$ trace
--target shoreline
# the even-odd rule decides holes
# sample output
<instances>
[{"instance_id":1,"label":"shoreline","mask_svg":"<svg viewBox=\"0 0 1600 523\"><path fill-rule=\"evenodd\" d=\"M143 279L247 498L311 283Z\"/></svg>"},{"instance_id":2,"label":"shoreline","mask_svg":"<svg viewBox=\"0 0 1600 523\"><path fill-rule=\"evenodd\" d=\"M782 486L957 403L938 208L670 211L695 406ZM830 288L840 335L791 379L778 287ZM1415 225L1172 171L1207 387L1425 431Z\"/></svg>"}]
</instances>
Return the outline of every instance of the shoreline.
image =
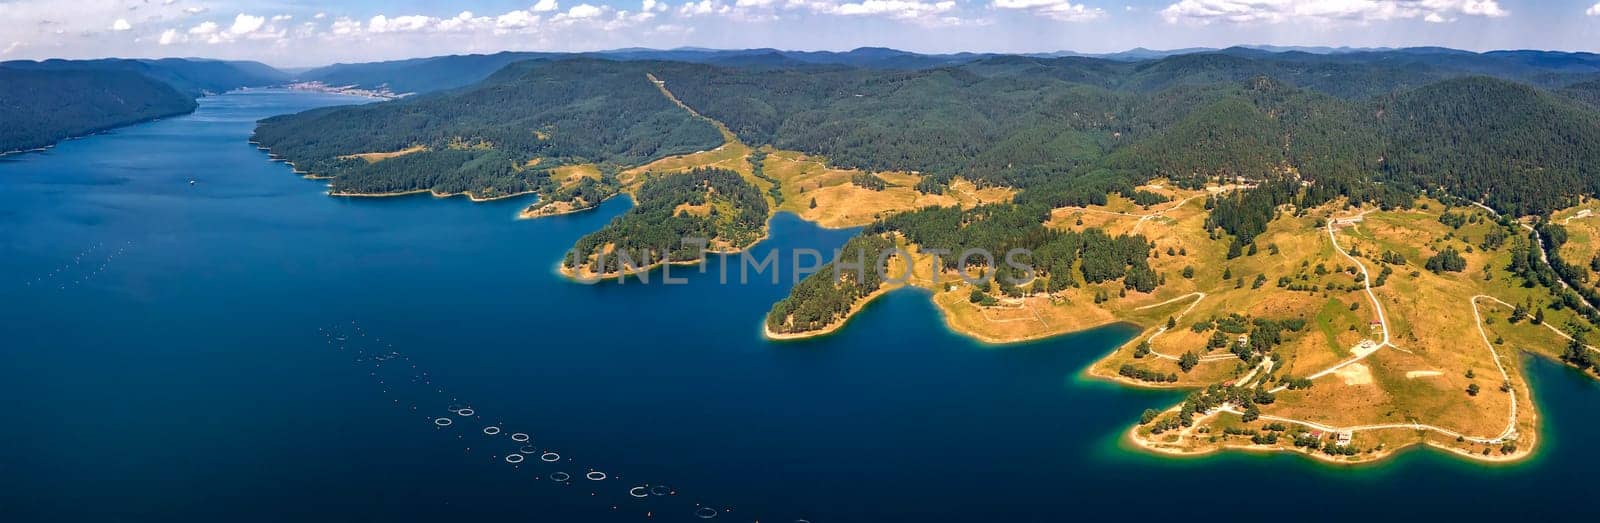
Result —
<instances>
[{"instance_id":1,"label":"shoreline","mask_svg":"<svg viewBox=\"0 0 1600 523\"><path fill-rule=\"evenodd\" d=\"M768 341L791 341L826 336L834 333L843 328L855 314L861 311L869 304L878 298L905 286L890 287L884 286L862 298L848 311L836 321L829 323L820 329L789 333L781 333L773 332L763 317L762 324L762 333Z\"/></svg>"},{"instance_id":2,"label":"shoreline","mask_svg":"<svg viewBox=\"0 0 1600 523\"><path fill-rule=\"evenodd\" d=\"M575 214L593 210L598 208L606 200L602 200L602 202L592 205L557 212L545 213L530 213L527 208L519 211L517 219L524 220Z\"/></svg>"},{"instance_id":3,"label":"shoreline","mask_svg":"<svg viewBox=\"0 0 1600 523\"><path fill-rule=\"evenodd\" d=\"M166 118L193 114L198 108L197 102L196 105L184 111L168 113L141 118L135 120L98 127L79 133L66 135L52 140L47 144L32 148L0 152L0 158L15 155L20 155L37 152L43 152L53 148L62 142L79 139L102 134L117 129L142 124L156 122Z\"/></svg>"},{"instance_id":4,"label":"shoreline","mask_svg":"<svg viewBox=\"0 0 1600 523\"><path fill-rule=\"evenodd\" d=\"M1220 442L1198 449L1180 449L1142 437L1138 430L1144 425L1134 424L1123 432L1123 440L1139 451L1166 457L1174 457L1182 459L1210 457L1228 451L1239 451L1258 454L1287 453L1303 456L1321 464L1350 467L1373 466L1387 463L1393 458L1420 445L1447 455L1465 459L1469 463L1484 465L1514 465L1533 459L1539 441L1537 437L1530 438L1530 444L1525 448L1519 445L1516 451L1511 454L1492 454L1487 456L1440 443L1425 436L1420 440L1392 448L1387 447L1374 453L1355 456L1335 456L1320 452L1320 448L1310 448L1286 447L1281 444L1234 444L1227 442ZM1195 417L1195 424L1186 429L1193 429L1201 421L1220 414L1220 410ZM1159 413L1163 415L1179 411L1181 403ZM1287 423L1291 426L1305 427L1297 423Z\"/></svg>"},{"instance_id":5,"label":"shoreline","mask_svg":"<svg viewBox=\"0 0 1600 523\"><path fill-rule=\"evenodd\" d=\"M651 272L666 265L679 266L691 266L705 263L708 257L702 257L694 260L668 261L664 260L655 262L632 270L614 272L596 276L586 276L581 278L573 268L569 268L563 263L558 267L558 272L571 280L586 283L599 283L605 280L614 278L618 279ZM770 219L768 225L764 226L762 235L756 238L746 245L737 248L716 250L708 249L703 252L707 255L727 255L741 253L770 238ZM593 279L589 282L583 282L584 278Z\"/></svg>"},{"instance_id":6,"label":"shoreline","mask_svg":"<svg viewBox=\"0 0 1600 523\"><path fill-rule=\"evenodd\" d=\"M471 190L452 193L442 193L429 189L420 189L380 193L362 193L339 191L333 189L329 183L329 190L324 193L328 196L342 198L381 198L411 196L426 193L438 199L446 199L464 196L473 203L484 203L524 196L536 193L538 191L529 190L493 197L484 198L474 194ZM331 180L333 176L324 176L299 169L293 162L272 153L270 148L261 145L258 141L250 140L246 142L259 150L267 153L269 161L286 164L290 167L292 173L308 180Z\"/></svg>"},{"instance_id":7,"label":"shoreline","mask_svg":"<svg viewBox=\"0 0 1600 523\"><path fill-rule=\"evenodd\" d=\"M477 203L484 203L518 197L536 193L536 191L524 191L500 196L485 198L477 196L470 191L465 191L454 193L441 193L428 189L421 189L405 191L382 193L353 193L330 190L326 194L331 197L350 198L381 198L411 196L427 193L437 199L446 199L464 196L472 202ZM326 177L314 177L307 174L303 176L309 179L329 179Z\"/></svg>"}]
</instances>

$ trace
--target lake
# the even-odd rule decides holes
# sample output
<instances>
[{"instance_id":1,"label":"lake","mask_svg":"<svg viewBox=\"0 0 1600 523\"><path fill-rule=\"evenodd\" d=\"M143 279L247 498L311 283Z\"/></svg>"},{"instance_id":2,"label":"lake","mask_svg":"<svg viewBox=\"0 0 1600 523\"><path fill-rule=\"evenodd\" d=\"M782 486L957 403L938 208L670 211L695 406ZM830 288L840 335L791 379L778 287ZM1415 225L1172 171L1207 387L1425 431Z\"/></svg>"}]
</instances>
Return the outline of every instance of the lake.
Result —
<instances>
[{"instance_id":1,"label":"lake","mask_svg":"<svg viewBox=\"0 0 1600 523\"><path fill-rule=\"evenodd\" d=\"M707 274L675 268L685 285L578 284L555 274L560 258L575 240L628 208L620 198L591 213L516 221L528 198L482 203L428 197L346 199L327 197L323 183L300 178L247 143L255 119L360 99L332 95L254 90L204 98L196 113L61 143L48 151L0 158L0 394L9 421L0 426L0 519L7 521L533 520L538 521L1041 521L1204 514L1308 520L1425 514L1431 519L1586 513L1600 447L1587 442L1600 428L1600 385L1558 365L1525 357L1546 431L1534 459L1510 466L1485 466L1418 449L1376 466L1333 468L1298 456L1230 454L1176 461L1127 449L1120 436L1144 409L1172 405L1180 393L1133 390L1081 377L1088 364L1136 334L1129 326L1114 326L1030 344L999 347L974 343L945 329L935 308L917 291L894 292L867 308L836 336L790 343L768 343L760 337L760 320L793 282L721 285L715 259ZM838 248L853 232L821 229L785 213L754 252Z\"/></svg>"}]
</instances>

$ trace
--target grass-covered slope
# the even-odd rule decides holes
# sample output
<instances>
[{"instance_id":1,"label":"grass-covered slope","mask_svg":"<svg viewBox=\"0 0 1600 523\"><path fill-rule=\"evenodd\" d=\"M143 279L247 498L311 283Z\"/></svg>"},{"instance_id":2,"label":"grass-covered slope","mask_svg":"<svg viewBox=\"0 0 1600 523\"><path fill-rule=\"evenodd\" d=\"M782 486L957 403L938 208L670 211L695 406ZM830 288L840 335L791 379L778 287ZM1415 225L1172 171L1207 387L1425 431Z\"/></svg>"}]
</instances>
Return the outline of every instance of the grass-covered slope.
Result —
<instances>
[{"instance_id":1,"label":"grass-covered slope","mask_svg":"<svg viewBox=\"0 0 1600 523\"><path fill-rule=\"evenodd\" d=\"M482 197L533 190L539 177L525 171L572 163L593 163L631 166L672 155L713 148L723 142L717 128L674 105L647 79L652 63L576 59L572 60L519 62L472 87L379 104L324 109L262 120L253 140L312 175L331 177L335 192L384 193L425 190L443 193L471 192ZM418 152L373 162L353 155L409 150Z\"/></svg>"},{"instance_id":2,"label":"grass-covered slope","mask_svg":"<svg viewBox=\"0 0 1600 523\"><path fill-rule=\"evenodd\" d=\"M62 139L165 116L190 112L197 106L193 99L168 85L137 73L122 71L57 71L0 69L0 152L23 150L46 146Z\"/></svg>"}]
</instances>

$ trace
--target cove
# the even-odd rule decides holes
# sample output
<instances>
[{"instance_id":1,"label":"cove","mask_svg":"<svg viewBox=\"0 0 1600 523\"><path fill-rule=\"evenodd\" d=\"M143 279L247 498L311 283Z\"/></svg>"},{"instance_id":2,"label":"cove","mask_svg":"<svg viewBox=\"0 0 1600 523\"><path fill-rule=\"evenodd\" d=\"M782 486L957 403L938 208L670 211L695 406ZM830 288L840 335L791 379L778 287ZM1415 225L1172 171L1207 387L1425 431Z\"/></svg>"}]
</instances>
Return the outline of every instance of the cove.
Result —
<instances>
[{"instance_id":1,"label":"cove","mask_svg":"<svg viewBox=\"0 0 1600 523\"><path fill-rule=\"evenodd\" d=\"M1113 326L1027 344L995 348L949 333L926 297L912 290L888 293L832 336L779 344L761 340L760 319L791 283L754 277L747 285L720 285L715 260L706 274L673 268L687 285L576 284L553 270L572 242L628 208L619 198L590 213L531 220L513 219L532 197L477 204L425 196L335 199L245 142L257 118L360 100L320 94L256 91L203 98L196 113L61 143L50 151L0 158L0 392L9 422L0 426L0 512L8 520L182 521L385 520L695 521L694 503L721 508L717 521L1058 521L1084 518L1175 517L1218 506L1243 515L1315 520L1424 513L1434 517L1559 516L1583 509L1600 448L1585 443L1596 431L1600 386L1561 366L1524 356L1544 420L1544 440L1530 463L1485 467L1421 449L1372 467L1334 468L1291 455L1226 454L1178 460L1129 450L1119 439L1143 409L1168 407L1181 393L1134 390L1080 377L1085 366L1135 334L1129 326ZM330 350L320 330L355 321L492 419L437 430L344 354ZM535 443L622 478L560 485L535 475L535 463L508 467L475 432L489 422L531 433ZM784 213L755 251L836 248L854 231L821 229ZM633 482L671 484L675 500L648 518L633 506L611 507Z\"/></svg>"}]
</instances>

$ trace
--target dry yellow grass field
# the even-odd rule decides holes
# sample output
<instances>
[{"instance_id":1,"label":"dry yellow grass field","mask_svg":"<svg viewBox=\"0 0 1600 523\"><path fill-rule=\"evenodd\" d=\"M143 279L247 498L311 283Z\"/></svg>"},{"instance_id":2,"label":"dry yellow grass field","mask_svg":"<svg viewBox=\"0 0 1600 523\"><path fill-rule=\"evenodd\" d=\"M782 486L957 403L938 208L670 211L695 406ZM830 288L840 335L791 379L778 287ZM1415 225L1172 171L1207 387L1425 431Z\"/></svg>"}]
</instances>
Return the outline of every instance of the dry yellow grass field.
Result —
<instances>
[{"instance_id":1,"label":"dry yellow grass field","mask_svg":"<svg viewBox=\"0 0 1600 523\"><path fill-rule=\"evenodd\" d=\"M1525 457L1537 443L1537 412L1519 362L1527 353L1554 358L1567 343L1553 327L1578 319L1568 311L1547 311L1545 326L1523 319L1513 324L1509 304L1530 301L1539 307L1551 300L1545 289L1523 287L1517 277L1506 272L1514 241L1488 252L1475 243L1497 225L1477 209L1454 209L1450 212L1476 214L1485 219L1454 229L1438 221L1445 207L1437 201L1422 201L1412 210L1370 211L1359 224L1338 229L1337 239L1377 276L1383 251L1399 252L1407 260L1372 292L1384 309L1393 346L1381 348L1363 360L1323 373L1354 357L1349 347L1361 339L1381 339L1381 331L1370 328L1374 314L1356 275L1336 270L1355 265L1332 250L1326 234L1306 223L1319 217L1354 215L1358 210L1313 209L1305 218L1279 217L1257 243L1274 244L1285 262L1265 263L1244 258L1217 261L1235 271L1264 271L1270 281L1285 275L1296 281L1305 273L1284 270L1302 264L1329 267L1328 274L1307 278L1320 286L1315 293L1275 289L1236 301L1220 299L1213 305L1266 317L1296 316L1308 319L1308 326L1276 351L1288 360L1277 368L1280 378L1319 375L1308 390L1279 390L1275 402L1261 407L1262 420L1244 424L1236 414L1222 413L1197 421L1194 431L1153 435L1141 426L1129 432L1134 441L1162 452L1203 453L1225 448L1294 449L1287 437L1272 445L1257 445L1245 438L1215 436L1225 429L1289 422L1291 432L1336 428L1353 429L1350 447L1359 450L1353 457L1311 453L1314 457L1347 462L1374 461L1408 445L1425 444L1480 459L1503 460ZM1468 263L1465 271L1436 274L1421 268L1427 258L1448 247L1459 251ZM1130 360L1126 347L1094 367L1096 375ZM1163 342L1192 343L1196 340L1176 337L1153 344L1159 352ZM1276 299L1278 309L1269 313L1264 309ZM1207 314L1205 305L1189 314ZM1201 362L1200 368L1225 362ZM1466 391L1476 385L1476 396Z\"/></svg>"},{"instance_id":2,"label":"dry yellow grass field","mask_svg":"<svg viewBox=\"0 0 1600 523\"><path fill-rule=\"evenodd\" d=\"M987 203L1008 201L1016 194L1012 190L999 187L980 188L966 180L958 178L952 181L944 194L928 194L917 191L915 187L922 179L921 175L901 172L886 172L872 173L886 182L887 187L879 192L850 183L852 178L864 171L831 167L824 159L793 151L769 150L763 165L764 173L779 182L784 201L778 210L792 212L804 219L829 228L845 228L865 225L888 215L927 207L950 206L970 207Z\"/></svg>"},{"instance_id":3,"label":"dry yellow grass field","mask_svg":"<svg viewBox=\"0 0 1600 523\"><path fill-rule=\"evenodd\" d=\"M375 163L387 159L403 156L414 153L426 151L428 147L421 145L415 145L397 151L387 152L379 152L363 153L339 156L338 159L360 159L370 163Z\"/></svg>"}]
</instances>

